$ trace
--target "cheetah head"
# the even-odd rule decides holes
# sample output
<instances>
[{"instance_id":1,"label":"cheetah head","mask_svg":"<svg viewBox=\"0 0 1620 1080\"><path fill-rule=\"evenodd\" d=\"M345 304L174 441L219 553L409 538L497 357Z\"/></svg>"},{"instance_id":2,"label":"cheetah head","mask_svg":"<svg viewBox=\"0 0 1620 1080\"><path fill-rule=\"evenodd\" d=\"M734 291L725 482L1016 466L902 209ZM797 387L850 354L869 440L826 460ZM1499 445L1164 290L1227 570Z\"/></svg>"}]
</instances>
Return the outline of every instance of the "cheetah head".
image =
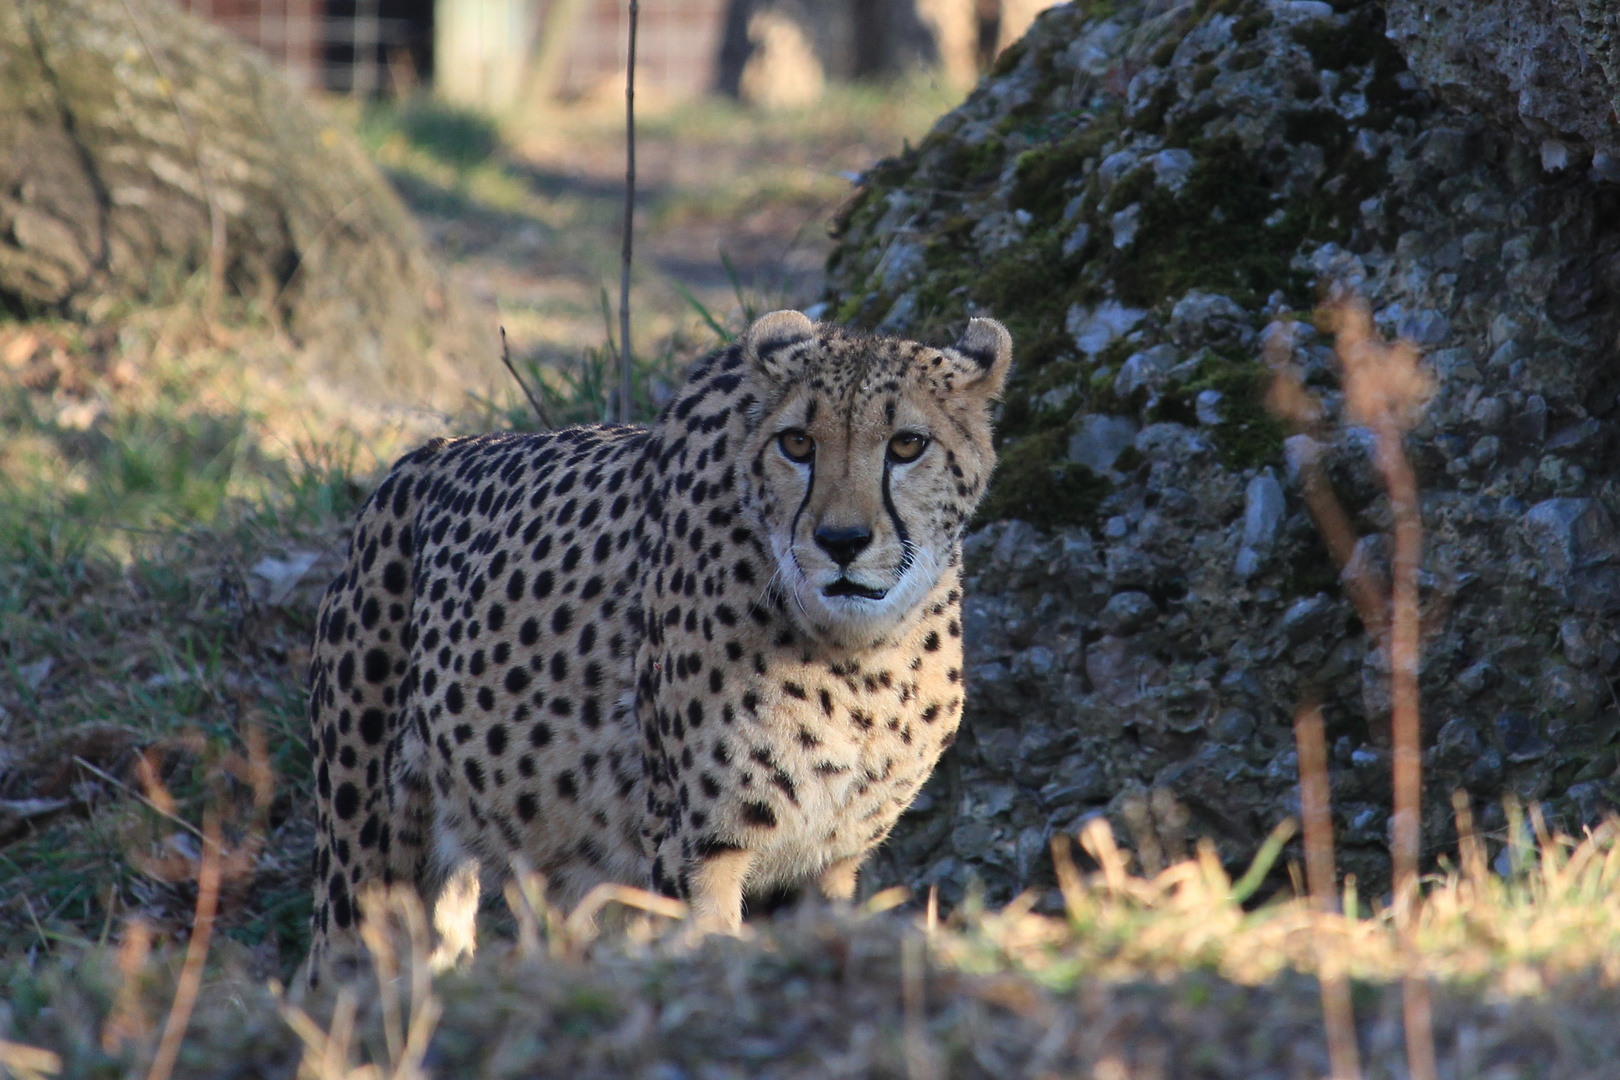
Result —
<instances>
[{"instance_id":1,"label":"cheetah head","mask_svg":"<svg viewBox=\"0 0 1620 1080\"><path fill-rule=\"evenodd\" d=\"M745 451L753 503L777 561L775 582L796 622L815 638L853 647L881 640L900 630L949 565L995 466L990 410L1011 368L1010 333L994 319L973 318L958 343L942 350L899 339L868 336L813 322L795 310L764 315L747 330L740 345L758 401Z\"/></svg>"}]
</instances>

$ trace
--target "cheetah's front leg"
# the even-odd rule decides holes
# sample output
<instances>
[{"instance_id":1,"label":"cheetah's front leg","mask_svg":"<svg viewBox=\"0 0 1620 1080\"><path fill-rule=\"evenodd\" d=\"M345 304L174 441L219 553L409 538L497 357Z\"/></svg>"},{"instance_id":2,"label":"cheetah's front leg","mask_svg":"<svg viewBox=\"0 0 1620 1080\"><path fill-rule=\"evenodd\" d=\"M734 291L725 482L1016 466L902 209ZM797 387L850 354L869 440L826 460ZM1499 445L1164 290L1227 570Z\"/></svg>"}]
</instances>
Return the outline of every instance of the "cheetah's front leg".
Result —
<instances>
[{"instance_id":1,"label":"cheetah's front leg","mask_svg":"<svg viewBox=\"0 0 1620 1080\"><path fill-rule=\"evenodd\" d=\"M435 972L447 971L464 959L470 960L476 950L476 919L481 893L479 860L468 858L460 861L442 884L433 903L433 923L440 940L430 959L430 965Z\"/></svg>"},{"instance_id":2,"label":"cheetah's front leg","mask_svg":"<svg viewBox=\"0 0 1620 1080\"><path fill-rule=\"evenodd\" d=\"M694 860L688 871L690 912L694 928L701 932L740 933L742 920L743 893L747 875L756 858L753 852L736 849L707 853Z\"/></svg>"},{"instance_id":3,"label":"cheetah's front leg","mask_svg":"<svg viewBox=\"0 0 1620 1080\"><path fill-rule=\"evenodd\" d=\"M859 869L865 854L839 859L823 870L819 878L819 888L826 899L836 901L851 901L855 894Z\"/></svg>"}]
</instances>

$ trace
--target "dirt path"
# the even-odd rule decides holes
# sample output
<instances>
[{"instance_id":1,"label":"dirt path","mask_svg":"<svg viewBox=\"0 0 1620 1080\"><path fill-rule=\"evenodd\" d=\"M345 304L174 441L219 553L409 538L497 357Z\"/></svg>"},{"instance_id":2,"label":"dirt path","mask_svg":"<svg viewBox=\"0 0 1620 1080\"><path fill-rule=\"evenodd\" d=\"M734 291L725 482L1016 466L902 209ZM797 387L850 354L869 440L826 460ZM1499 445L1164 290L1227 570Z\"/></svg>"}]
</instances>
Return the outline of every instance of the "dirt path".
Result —
<instances>
[{"instance_id":1,"label":"dirt path","mask_svg":"<svg viewBox=\"0 0 1620 1080\"><path fill-rule=\"evenodd\" d=\"M925 82L895 90L841 89L811 111L764 114L717 101L647 107L638 118L638 196L633 333L638 351L650 354L681 333L698 345L713 339L680 289L684 288L721 321L741 322L739 288L749 304L763 308L809 304L819 295L830 242L826 225L861 171L925 133L931 121L953 103L941 90ZM616 333L624 171L623 104L605 100L518 118L501 125L505 146L486 161L448 176L420 153L423 142L384 138L377 152L462 286L507 328L517 353L567 367L584 349L604 343L602 288L608 289Z\"/></svg>"}]
</instances>

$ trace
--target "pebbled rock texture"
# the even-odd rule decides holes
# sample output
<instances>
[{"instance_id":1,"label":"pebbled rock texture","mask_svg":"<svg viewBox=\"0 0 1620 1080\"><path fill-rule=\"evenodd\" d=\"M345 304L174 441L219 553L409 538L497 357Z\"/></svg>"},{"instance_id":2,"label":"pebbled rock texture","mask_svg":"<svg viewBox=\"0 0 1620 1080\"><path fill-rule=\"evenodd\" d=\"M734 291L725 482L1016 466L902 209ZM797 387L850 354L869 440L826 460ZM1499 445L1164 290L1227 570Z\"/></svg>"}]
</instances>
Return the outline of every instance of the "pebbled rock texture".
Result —
<instances>
[{"instance_id":1,"label":"pebbled rock texture","mask_svg":"<svg viewBox=\"0 0 1620 1080\"><path fill-rule=\"evenodd\" d=\"M1423 82L1447 101L1477 112L1503 128L1519 128L1537 144L1549 168L1591 168L1608 180L1620 180L1620 127L1615 111L1620 99L1620 12L1607 0L1387 0L1389 33Z\"/></svg>"},{"instance_id":2,"label":"pebbled rock texture","mask_svg":"<svg viewBox=\"0 0 1620 1080\"><path fill-rule=\"evenodd\" d=\"M1503 796L1542 801L1549 815L1575 830L1615 805L1620 661L1620 357L1620 188L1587 169L1552 168L1524 125L1427 89L1388 35L1383 5L1352 0L1230 0L1179 4L1146 1L1053 8L921 145L872 169L843 212L824 311L841 319L943 340L970 314L992 313L1013 328L1020 361L1001 416L1002 467L968 551L971 708L963 739L897 833L873 879L938 885L949 901L976 875L996 898L1050 878L1049 837L1099 812L1162 849L1208 834L1226 859L1241 863L1298 800L1292 721L1297 702L1314 690L1325 702L1339 865L1371 891L1388 887L1389 664L1359 622L1302 501L1297 469L1320 460L1360 535L1353 568L1387 564L1388 505L1371 463L1367 433L1342 425L1335 356L1310 316L1326 291L1352 289L1369 300L1379 329L1419 345L1438 387L1407 446L1421 477L1423 511L1425 851L1429 859L1454 846L1450 792L1466 788L1488 830L1504 830ZM1287 433L1265 413L1261 341L1282 333L1337 433L1322 440Z\"/></svg>"}]
</instances>

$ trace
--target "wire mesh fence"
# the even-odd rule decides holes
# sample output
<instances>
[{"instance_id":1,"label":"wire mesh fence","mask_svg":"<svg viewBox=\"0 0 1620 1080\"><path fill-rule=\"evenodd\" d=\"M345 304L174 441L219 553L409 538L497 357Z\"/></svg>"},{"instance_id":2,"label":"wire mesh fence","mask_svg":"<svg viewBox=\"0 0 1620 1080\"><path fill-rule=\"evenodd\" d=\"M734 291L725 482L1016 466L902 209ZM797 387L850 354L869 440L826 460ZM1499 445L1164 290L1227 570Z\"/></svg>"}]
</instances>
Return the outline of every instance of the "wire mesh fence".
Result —
<instances>
[{"instance_id":1,"label":"wire mesh fence","mask_svg":"<svg viewBox=\"0 0 1620 1080\"><path fill-rule=\"evenodd\" d=\"M174 0L179 7L213 22L263 50L300 87L363 95L408 92L431 75L433 0Z\"/></svg>"}]
</instances>

